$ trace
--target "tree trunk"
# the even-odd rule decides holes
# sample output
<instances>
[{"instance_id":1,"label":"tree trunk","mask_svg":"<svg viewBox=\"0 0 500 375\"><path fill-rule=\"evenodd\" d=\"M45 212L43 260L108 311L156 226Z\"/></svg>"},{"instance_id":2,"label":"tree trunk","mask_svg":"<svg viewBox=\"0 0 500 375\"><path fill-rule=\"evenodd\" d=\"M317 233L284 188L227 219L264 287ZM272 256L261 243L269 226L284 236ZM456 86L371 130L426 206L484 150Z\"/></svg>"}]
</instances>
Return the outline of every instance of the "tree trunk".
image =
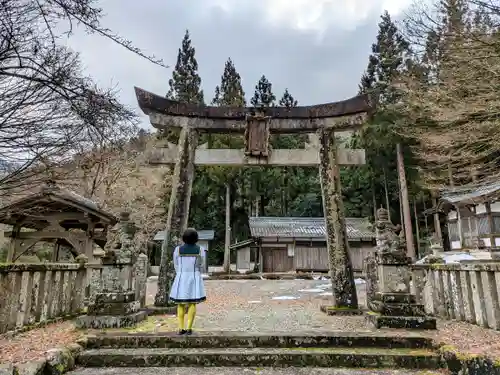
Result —
<instances>
[{"instance_id":1,"label":"tree trunk","mask_svg":"<svg viewBox=\"0 0 500 375\"><path fill-rule=\"evenodd\" d=\"M265 216L265 213L266 201L263 195L260 195L259 198L260 214L261 216Z\"/></svg>"},{"instance_id":2,"label":"tree trunk","mask_svg":"<svg viewBox=\"0 0 500 375\"><path fill-rule=\"evenodd\" d=\"M420 240L419 225L419 221L417 211L417 207L416 202L414 197L413 200L413 206L414 216L416 236L417 245L416 248L417 248L417 252L416 256L419 257L421 253L420 248Z\"/></svg>"},{"instance_id":3,"label":"tree trunk","mask_svg":"<svg viewBox=\"0 0 500 375\"><path fill-rule=\"evenodd\" d=\"M415 261L415 250L413 234L412 227L411 214L409 201L407 184L405 172L403 155L402 148L401 144L397 144L397 156L398 172L399 176L401 197L403 209L404 225L406 239L407 249L407 255Z\"/></svg>"},{"instance_id":4,"label":"tree trunk","mask_svg":"<svg viewBox=\"0 0 500 375\"><path fill-rule=\"evenodd\" d=\"M226 193L225 204L226 202L225 211L226 209L225 216L225 240L224 255L223 268L225 273L230 273L230 235L231 231L230 214L230 208L231 210L230 201L230 185L226 183Z\"/></svg>"},{"instance_id":5,"label":"tree trunk","mask_svg":"<svg viewBox=\"0 0 500 375\"><path fill-rule=\"evenodd\" d=\"M373 206L373 215L375 221L376 219L377 203L375 191L375 187L372 178L371 183L372 198Z\"/></svg>"},{"instance_id":6,"label":"tree trunk","mask_svg":"<svg viewBox=\"0 0 500 375\"><path fill-rule=\"evenodd\" d=\"M389 198L388 187L386 171L385 166L383 169L384 191L385 193L386 208L388 212L389 218L390 221L391 219L391 213L390 202Z\"/></svg>"}]
</instances>

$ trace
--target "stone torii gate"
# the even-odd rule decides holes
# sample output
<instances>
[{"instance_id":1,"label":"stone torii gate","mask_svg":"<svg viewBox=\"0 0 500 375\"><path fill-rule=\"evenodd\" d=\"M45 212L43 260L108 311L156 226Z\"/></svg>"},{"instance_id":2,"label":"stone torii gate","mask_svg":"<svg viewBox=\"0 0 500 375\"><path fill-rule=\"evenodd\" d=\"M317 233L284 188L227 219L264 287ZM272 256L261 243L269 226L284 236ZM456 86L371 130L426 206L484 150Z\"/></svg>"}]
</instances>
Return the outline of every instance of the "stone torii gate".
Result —
<instances>
[{"instance_id":1,"label":"stone torii gate","mask_svg":"<svg viewBox=\"0 0 500 375\"><path fill-rule=\"evenodd\" d=\"M333 307L345 311L358 309L358 304L347 240L339 172L339 165L360 165L365 163L364 150L352 150L337 148L335 133L354 130L364 123L372 109L368 95L360 95L344 101L317 105L288 108L280 107L258 108L248 107L244 108L201 106L172 101L136 87L135 91L139 106L145 114L149 115L150 122L156 129L180 128L178 145L169 144L156 150L151 156L150 161L157 164L175 164L164 240L162 246L158 291L155 300L155 306L168 306L168 294L173 274L172 249L177 245L182 232L187 226L195 165L243 166L248 165L287 166L319 166L322 193L327 234L327 242L333 291ZM245 149L208 149L206 144L198 146L199 133L245 133ZM309 141L304 149L270 149L270 134L309 133Z\"/></svg>"}]
</instances>

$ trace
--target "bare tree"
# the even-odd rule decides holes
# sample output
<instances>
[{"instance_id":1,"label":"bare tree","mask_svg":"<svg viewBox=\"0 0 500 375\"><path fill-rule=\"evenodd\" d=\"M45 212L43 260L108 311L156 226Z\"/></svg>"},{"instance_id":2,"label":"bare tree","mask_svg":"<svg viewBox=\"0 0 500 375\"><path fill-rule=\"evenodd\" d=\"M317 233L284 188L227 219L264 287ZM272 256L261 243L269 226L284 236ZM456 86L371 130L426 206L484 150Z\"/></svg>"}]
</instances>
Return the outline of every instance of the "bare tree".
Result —
<instances>
[{"instance_id":1,"label":"bare tree","mask_svg":"<svg viewBox=\"0 0 500 375\"><path fill-rule=\"evenodd\" d=\"M96 86L90 77L83 75L78 54L59 44L61 38L71 34L74 25L78 24L91 33L96 33L117 43L156 64L164 66L162 61L144 54L129 42L101 25L102 10L96 6L96 0L0 0L0 194L11 194L13 190L18 192L42 179L47 169L61 171L66 168L56 168L70 161L76 150L88 150L106 147L127 138L136 131L137 118L135 112L118 102L115 89L102 89Z\"/></svg>"},{"instance_id":2,"label":"bare tree","mask_svg":"<svg viewBox=\"0 0 500 375\"><path fill-rule=\"evenodd\" d=\"M471 170L477 171L480 180L498 177L500 164L500 128L498 124L500 113L499 89L497 83L500 77L500 34L497 27L500 14L500 8L491 1L470 0L462 2L462 9L446 14L442 7L431 13L416 6L405 21L405 31L415 46L414 66L398 84L404 93L404 99L396 106L406 114L400 129L403 134L419 141L416 151L423 160L423 174L428 185L433 187L449 184L449 168L453 171L454 177L462 182L470 182Z\"/></svg>"},{"instance_id":3,"label":"bare tree","mask_svg":"<svg viewBox=\"0 0 500 375\"><path fill-rule=\"evenodd\" d=\"M118 215L122 211L129 211L133 220L139 225L140 229L136 238L142 246L159 228L164 208L160 193L168 187L164 186L171 180L165 178L165 174L169 172L170 168L151 168L148 164L147 153L155 144L154 136L149 136L145 141L144 149L137 149L131 142L112 148L104 148L90 151L75 158L75 162L67 165L68 173L62 173L65 177L63 184L68 188L96 202L102 208Z\"/></svg>"}]
</instances>

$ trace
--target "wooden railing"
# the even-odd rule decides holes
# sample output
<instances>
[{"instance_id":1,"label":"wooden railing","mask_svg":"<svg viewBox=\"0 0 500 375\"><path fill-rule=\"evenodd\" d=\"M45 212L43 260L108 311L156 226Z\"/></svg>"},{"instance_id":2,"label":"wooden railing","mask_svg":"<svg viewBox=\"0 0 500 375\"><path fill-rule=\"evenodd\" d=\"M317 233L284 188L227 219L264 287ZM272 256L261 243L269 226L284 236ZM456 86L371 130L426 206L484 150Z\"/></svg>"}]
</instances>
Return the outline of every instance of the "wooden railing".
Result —
<instances>
[{"instance_id":1,"label":"wooden railing","mask_svg":"<svg viewBox=\"0 0 500 375\"><path fill-rule=\"evenodd\" d=\"M413 286L418 302L423 304L427 313L445 319L452 319L465 321L485 327L500 330L500 263L462 264L413 265Z\"/></svg>"},{"instance_id":2,"label":"wooden railing","mask_svg":"<svg viewBox=\"0 0 500 375\"><path fill-rule=\"evenodd\" d=\"M42 264L0 264L0 333L18 329L22 327L50 321L55 318L75 315L82 311L85 289L86 269L84 264L73 264L46 263Z\"/></svg>"}]
</instances>

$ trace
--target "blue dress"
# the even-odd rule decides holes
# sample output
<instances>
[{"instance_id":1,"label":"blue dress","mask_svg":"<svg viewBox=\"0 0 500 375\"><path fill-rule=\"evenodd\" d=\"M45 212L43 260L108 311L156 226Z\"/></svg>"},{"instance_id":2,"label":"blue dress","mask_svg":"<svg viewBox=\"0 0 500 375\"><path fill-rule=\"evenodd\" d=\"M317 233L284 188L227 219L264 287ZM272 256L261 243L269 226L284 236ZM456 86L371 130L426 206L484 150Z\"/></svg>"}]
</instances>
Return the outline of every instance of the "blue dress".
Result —
<instances>
[{"instance_id":1,"label":"blue dress","mask_svg":"<svg viewBox=\"0 0 500 375\"><path fill-rule=\"evenodd\" d=\"M176 272L175 278L170 291L170 300L178 304L195 303L199 303L206 300L206 295L202 275L203 266L206 260L206 250L198 245L183 245L175 248L173 256L174 267Z\"/></svg>"}]
</instances>

